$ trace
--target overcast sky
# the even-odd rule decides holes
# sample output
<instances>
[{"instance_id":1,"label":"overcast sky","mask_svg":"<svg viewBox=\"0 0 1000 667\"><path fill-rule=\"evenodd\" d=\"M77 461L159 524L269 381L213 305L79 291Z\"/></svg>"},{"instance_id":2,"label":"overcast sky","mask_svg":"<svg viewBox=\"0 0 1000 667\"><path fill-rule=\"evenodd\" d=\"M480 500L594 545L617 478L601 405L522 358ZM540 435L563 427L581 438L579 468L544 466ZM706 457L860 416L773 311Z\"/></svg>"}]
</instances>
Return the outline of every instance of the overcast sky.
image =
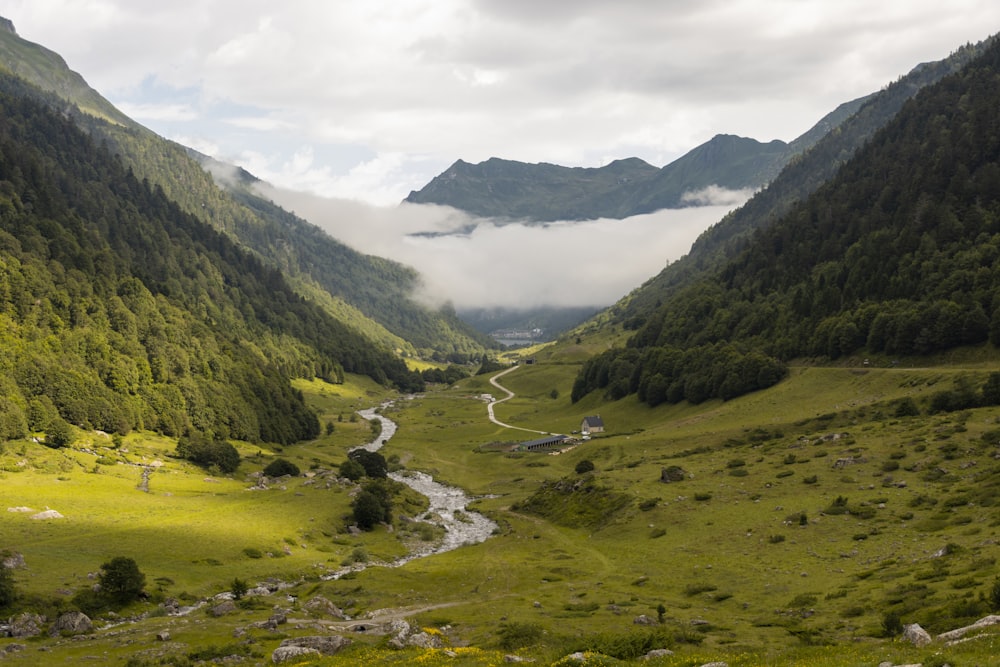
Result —
<instances>
[{"instance_id":1,"label":"overcast sky","mask_svg":"<svg viewBox=\"0 0 1000 667\"><path fill-rule=\"evenodd\" d=\"M394 205L460 158L475 163L492 157L575 166L596 166L633 155L661 167L718 133L788 141L801 134L840 103L876 91L922 62L944 58L962 44L980 41L1000 29L1000 2L989 0L325 0L7 0L0 9L23 37L56 51L97 90L133 118L166 137L245 168L278 187L274 197L358 249L407 262L423 272L429 291L458 305L608 305L688 250L693 237L732 207L713 207L628 220L533 228L482 223L470 234L430 238L409 236L414 231L452 229L461 217L446 209L412 212ZM503 277L503 282L472 279L484 274Z\"/></svg>"},{"instance_id":2,"label":"overcast sky","mask_svg":"<svg viewBox=\"0 0 1000 667\"><path fill-rule=\"evenodd\" d=\"M979 41L1000 29L1000 2L989 0L473 0L7 0L0 9L24 37L55 50L115 105L160 134L237 164L278 185L383 204L396 203L459 158L475 163L491 157L593 167L633 155L660 167L720 132L762 139L794 139L839 103L879 89L922 61L942 59L962 43Z\"/></svg>"}]
</instances>

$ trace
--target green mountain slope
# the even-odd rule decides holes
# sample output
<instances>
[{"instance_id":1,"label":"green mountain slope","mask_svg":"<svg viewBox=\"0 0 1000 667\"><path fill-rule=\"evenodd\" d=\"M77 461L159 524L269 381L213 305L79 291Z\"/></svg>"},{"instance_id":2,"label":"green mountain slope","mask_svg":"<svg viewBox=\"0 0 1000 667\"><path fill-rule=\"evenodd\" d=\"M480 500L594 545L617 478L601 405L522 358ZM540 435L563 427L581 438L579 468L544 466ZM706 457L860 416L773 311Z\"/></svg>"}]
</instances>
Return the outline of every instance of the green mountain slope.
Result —
<instances>
[{"instance_id":1,"label":"green mountain slope","mask_svg":"<svg viewBox=\"0 0 1000 667\"><path fill-rule=\"evenodd\" d=\"M38 90L7 74L0 77L0 318L3 322L0 357L0 419L6 439L24 436L28 430L46 430L56 418L80 426L124 433L141 427L173 435L198 432L246 440L286 443L316 436L317 419L290 385L290 377L317 376L338 380L347 370L413 390L420 383L393 353L382 350L295 293L281 275L167 198L161 188L142 180L68 120L37 101Z\"/></svg>"},{"instance_id":2,"label":"green mountain slope","mask_svg":"<svg viewBox=\"0 0 1000 667\"><path fill-rule=\"evenodd\" d=\"M920 65L878 93L844 105L816 125L816 130L837 128L822 135L813 146L788 163L768 186L699 237L687 255L668 266L615 308L617 321L641 320L647 317L671 291L691 281L735 255L745 240L757 229L768 226L831 178L842 165L882 127L896 115L905 103L922 89L961 69L985 50L992 39L975 45L964 45L944 60Z\"/></svg>"},{"instance_id":3,"label":"green mountain slope","mask_svg":"<svg viewBox=\"0 0 1000 667\"><path fill-rule=\"evenodd\" d=\"M360 254L306 222L260 198L247 188L231 192L219 187L205 168L219 165L159 137L121 114L74 72L70 71L61 57L43 47L19 38L9 21L0 33L0 66L81 109L82 115L53 103L61 111L68 111L80 126L124 160L140 178L154 184L189 213L197 215L253 251L267 263L286 272L299 292L321 301L331 314L348 317L347 323L379 343L408 353L460 358L478 355L491 343L448 311L433 312L409 298L419 279L415 271L391 261Z\"/></svg>"},{"instance_id":4,"label":"green mountain slope","mask_svg":"<svg viewBox=\"0 0 1000 667\"><path fill-rule=\"evenodd\" d=\"M637 392L648 404L731 396L774 383L776 368L763 355L786 360L809 355L834 359L847 355L920 355L988 341L1000 345L1000 170L1000 140L995 111L1000 102L1000 42L995 42L961 71L923 89L827 183L783 217L757 233L730 262L670 294L629 341L628 349L609 352L594 360L579 378L573 395L579 398L600 387L614 394Z\"/></svg>"}]
</instances>

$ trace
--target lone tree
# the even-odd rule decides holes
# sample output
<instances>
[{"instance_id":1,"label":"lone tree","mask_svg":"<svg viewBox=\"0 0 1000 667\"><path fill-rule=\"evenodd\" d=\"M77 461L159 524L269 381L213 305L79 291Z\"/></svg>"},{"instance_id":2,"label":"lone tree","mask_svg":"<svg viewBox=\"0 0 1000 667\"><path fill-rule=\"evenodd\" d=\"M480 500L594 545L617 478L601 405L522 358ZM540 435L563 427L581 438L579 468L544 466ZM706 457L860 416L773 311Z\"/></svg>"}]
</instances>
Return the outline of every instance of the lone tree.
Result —
<instances>
[{"instance_id":1,"label":"lone tree","mask_svg":"<svg viewBox=\"0 0 1000 667\"><path fill-rule=\"evenodd\" d=\"M118 556L101 565L98 579L103 593L114 601L120 604L126 604L136 599L142 594L145 583L145 576L139 569L136 563L132 558Z\"/></svg>"},{"instance_id":2,"label":"lone tree","mask_svg":"<svg viewBox=\"0 0 1000 667\"><path fill-rule=\"evenodd\" d=\"M278 458L263 469L263 474L268 477L297 476L301 473L297 465L285 459Z\"/></svg>"},{"instance_id":3,"label":"lone tree","mask_svg":"<svg viewBox=\"0 0 1000 667\"><path fill-rule=\"evenodd\" d=\"M388 465L385 459L381 454L363 449L356 449L348 452L348 457L361 465L364 469L366 476L374 479L387 477L388 469Z\"/></svg>"}]
</instances>

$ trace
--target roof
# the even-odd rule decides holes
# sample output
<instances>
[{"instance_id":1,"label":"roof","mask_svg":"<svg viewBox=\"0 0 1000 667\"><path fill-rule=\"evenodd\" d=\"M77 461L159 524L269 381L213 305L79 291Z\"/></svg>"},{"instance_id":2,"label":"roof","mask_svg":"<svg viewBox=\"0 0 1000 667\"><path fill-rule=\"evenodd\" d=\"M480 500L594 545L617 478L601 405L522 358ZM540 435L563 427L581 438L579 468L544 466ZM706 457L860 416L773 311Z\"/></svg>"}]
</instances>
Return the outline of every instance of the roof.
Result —
<instances>
[{"instance_id":1,"label":"roof","mask_svg":"<svg viewBox=\"0 0 1000 667\"><path fill-rule=\"evenodd\" d=\"M592 427L603 427L604 425L602 418L599 416L586 416L583 421L586 425Z\"/></svg>"},{"instance_id":2,"label":"roof","mask_svg":"<svg viewBox=\"0 0 1000 667\"><path fill-rule=\"evenodd\" d=\"M546 437L529 441L523 442L519 445L522 449L528 449L551 445L560 444L569 438L565 435L550 435Z\"/></svg>"}]
</instances>

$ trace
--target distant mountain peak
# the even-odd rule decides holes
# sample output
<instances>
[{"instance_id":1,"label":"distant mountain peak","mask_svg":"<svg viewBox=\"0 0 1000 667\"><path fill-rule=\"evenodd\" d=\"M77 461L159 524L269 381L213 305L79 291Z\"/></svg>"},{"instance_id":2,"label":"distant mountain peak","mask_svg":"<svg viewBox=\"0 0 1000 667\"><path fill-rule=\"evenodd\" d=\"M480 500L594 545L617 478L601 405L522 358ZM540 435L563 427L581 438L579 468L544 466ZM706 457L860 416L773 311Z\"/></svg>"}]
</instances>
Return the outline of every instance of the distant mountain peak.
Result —
<instances>
[{"instance_id":1,"label":"distant mountain peak","mask_svg":"<svg viewBox=\"0 0 1000 667\"><path fill-rule=\"evenodd\" d=\"M0 30L11 33L12 34L17 35L17 32L13 23L11 20L0 16Z\"/></svg>"}]
</instances>

